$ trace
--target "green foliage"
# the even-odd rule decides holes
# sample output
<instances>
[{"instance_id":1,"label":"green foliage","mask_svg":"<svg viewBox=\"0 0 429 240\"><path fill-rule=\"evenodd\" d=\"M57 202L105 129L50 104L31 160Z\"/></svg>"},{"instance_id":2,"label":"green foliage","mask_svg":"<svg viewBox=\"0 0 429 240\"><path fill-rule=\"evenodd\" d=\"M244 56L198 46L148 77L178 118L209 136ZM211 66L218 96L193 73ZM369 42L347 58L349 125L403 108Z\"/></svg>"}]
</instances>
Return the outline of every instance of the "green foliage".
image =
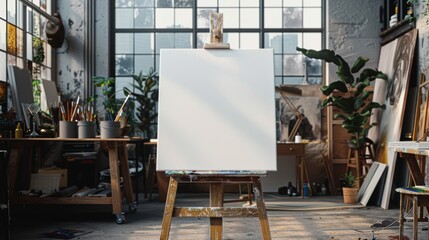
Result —
<instances>
[{"instance_id":1,"label":"green foliage","mask_svg":"<svg viewBox=\"0 0 429 240\"><path fill-rule=\"evenodd\" d=\"M365 141L368 141L367 136L369 129L377 124L374 123L370 124L369 121L373 109L378 108L385 109L385 105L374 102L367 102L370 95L365 89L377 78L387 80L387 76L376 69L364 68L368 58L358 57L351 68L347 62L340 56L331 50L326 50L316 51L297 47L297 50L301 52L308 57L323 60L330 63L334 63L337 67L337 74L338 80L331 82L329 85L321 87L322 93L326 96L321 105L322 108L333 106L341 110L342 113L335 114L333 118L343 120L342 127L352 134L351 143L359 149L364 145ZM343 93L341 94L331 94L336 91Z\"/></svg>"},{"instance_id":2,"label":"green foliage","mask_svg":"<svg viewBox=\"0 0 429 240\"><path fill-rule=\"evenodd\" d=\"M355 182L356 178L351 171L349 172L344 174L342 178L340 178L341 184L342 187L346 187L351 188L355 186Z\"/></svg>"},{"instance_id":3,"label":"green foliage","mask_svg":"<svg viewBox=\"0 0 429 240\"><path fill-rule=\"evenodd\" d=\"M115 98L115 79L112 77L108 77L94 76L93 79L95 86L101 89L101 91L102 97L97 94L93 95L95 100L101 99L105 112L105 120L114 120L116 114L119 109L119 104Z\"/></svg>"},{"instance_id":4,"label":"green foliage","mask_svg":"<svg viewBox=\"0 0 429 240\"><path fill-rule=\"evenodd\" d=\"M36 37L33 36L33 44L34 52L33 61L38 64L40 64L44 61L45 57L44 48L43 46L43 42L40 38Z\"/></svg>"},{"instance_id":5,"label":"green foliage","mask_svg":"<svg viewBox=\"0 0 429 240\"><path fill-rule=\"evenodd\" d=\"M133 75L134 82L131 85L131 89L124 87L124 92L130 93L137 107L136 110L136 118L133 122L140 130L144 138L155 138L156 136L157 117L158 87L158 81L157 72L152 68L150 68L147 75L145 75L141 72L137 75Z\"/></svg>"}]
</instances>

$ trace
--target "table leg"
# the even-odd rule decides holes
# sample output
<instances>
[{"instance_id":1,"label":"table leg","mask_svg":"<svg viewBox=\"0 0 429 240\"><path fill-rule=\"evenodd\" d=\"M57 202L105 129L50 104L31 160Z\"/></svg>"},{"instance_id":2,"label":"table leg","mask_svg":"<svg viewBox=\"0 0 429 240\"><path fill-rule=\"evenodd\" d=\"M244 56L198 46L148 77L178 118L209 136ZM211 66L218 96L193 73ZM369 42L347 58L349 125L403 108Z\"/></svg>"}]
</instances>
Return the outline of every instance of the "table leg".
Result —
<instances>
[{"instance_id":1,"label":"table leg","mask_svg":"<svg viewBox=\"0 0 429 240\"><path fill-rule=\"evenodd\" d=\"M402 240L403 238L404 220L404 208L405 194L401 193L400 196L400 205L399 210L400 208L399 223L399 239Z\"/></svg>"},{"instance_id":2,"label":"table leg","mask_svg":"<svg viewBox=\"0 0 429 240\"><path fill-rule=\"evenodd\" d=\"M109 163L110 173L111 184L112 196L112 202L113 214L121 214L122 212L121 194L119 178L118 159L118 147L116 142L108 142Z\"/></svg>"},{"instance_id":3,"label":"table leg","mask_svg":"<svg viewBox=\"0 0 429 240\"><path fill-rule=\"evenodd\" d=\"M124 183L124 185L125 195L128 203L134 203L134 198L130 175L129 170L129 165L125 143L121 143L119 144L118 145L118 156L121 166L121 173Z\"/></svg>"},{"instance_id":4,"label":"table leg","mask_svg":"<svg viewBox=\"0 0 429 240\"><path fill-rule=\"evenodd\" d=\"M417 196L413 196L413 229L413 236L415 240L418 240L418 208L418 198Z\"/></svg>"},{"instance_id":5,"label":"table leg","mask_svg":"<svg viewBox=\"0 0 429 240\"><path fill-rule=\"evenodd\" d=\"M210 186L210 207L223 207L223 200L224 196L223 189L223 184L221 183L211 183ZM223 221L222 217L210 217L210 239L213 240L222 240L222 227Z\"/></svg>"}]
</instances>

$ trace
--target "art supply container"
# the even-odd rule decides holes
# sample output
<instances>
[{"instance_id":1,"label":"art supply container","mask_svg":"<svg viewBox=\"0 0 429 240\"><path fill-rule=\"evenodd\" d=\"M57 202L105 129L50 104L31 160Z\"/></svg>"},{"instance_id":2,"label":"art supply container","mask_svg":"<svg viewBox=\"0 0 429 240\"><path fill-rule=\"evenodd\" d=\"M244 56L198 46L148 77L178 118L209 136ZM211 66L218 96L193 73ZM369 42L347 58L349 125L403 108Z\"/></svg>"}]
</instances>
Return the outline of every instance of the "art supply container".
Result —
<instances>
[{"instance_id":1,"label":"art supply container","mask_svg":"<svg viewBox=\"0 0 429 240\"><path fill-rule=\"evenodd\" d=\"M78 137L78 133L77 122L73 121L59 121L59 138L76 138Z\"/></svg>"},{"instance_id":2,"label":"art supply container","mask_svg":"<svg viewBox=\"0 0 429 240\"><path fill-rule=\"evenodd\" d=\"M120 122L110 121L101 121L100 124L100 134L101 138L119 138L120 136Z\"/></svg>"},{"instance_id":3,"label":"art supply container","mask_svg":"<svg viewBox=\"0 0 429 240\"><path fill-rule=\"evenodd\" d=\"M78 127L78 138L94 138L95 136L95 123L91 121L78 121L77 125Z\"/></svg>"}]
</instances>

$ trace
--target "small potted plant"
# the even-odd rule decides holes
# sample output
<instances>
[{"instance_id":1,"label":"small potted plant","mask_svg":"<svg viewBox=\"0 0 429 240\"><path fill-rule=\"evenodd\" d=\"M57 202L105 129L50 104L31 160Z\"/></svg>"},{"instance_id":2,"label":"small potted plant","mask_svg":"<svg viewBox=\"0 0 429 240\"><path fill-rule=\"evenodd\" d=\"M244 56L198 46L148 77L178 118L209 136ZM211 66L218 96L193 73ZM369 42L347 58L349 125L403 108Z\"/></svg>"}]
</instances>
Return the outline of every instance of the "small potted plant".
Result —
<instances>
[{"instance_id":1,"label":"small potted plant","mask_svg":"<svg viewBox=\"0 0 429 240\"><path fill-rule=\"evenodd\" d=\"M358 189L356 186L356 178L351 171L349 171L344 174L342 178L340 178L343 194L344 203L349 204L355 204L357 200L357 197Z\"/></svg>"}]
</instances>

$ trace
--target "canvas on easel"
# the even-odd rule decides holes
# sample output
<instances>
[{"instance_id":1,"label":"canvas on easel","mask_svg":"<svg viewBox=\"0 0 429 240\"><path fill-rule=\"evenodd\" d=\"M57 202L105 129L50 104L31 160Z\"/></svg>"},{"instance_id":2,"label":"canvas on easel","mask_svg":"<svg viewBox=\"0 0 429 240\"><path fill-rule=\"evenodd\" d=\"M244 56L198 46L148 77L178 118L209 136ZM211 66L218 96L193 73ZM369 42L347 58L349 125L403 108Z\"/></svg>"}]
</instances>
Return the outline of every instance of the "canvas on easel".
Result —
<instances>
[{"instance_id":1,"label":"canvas on easel","mask_svg":"<svg viewBox=\"0 0 429 240\"><path fill-rule=\"evenodd\" d=\"M276 137L274 71L273 49L226 50L220 49L213 50L195 49L161 49L159 97L157 163L157 170L196 170L200 171L247 170L251 171L264 170L276 170Z\"/></svg>"}]
</instances>

